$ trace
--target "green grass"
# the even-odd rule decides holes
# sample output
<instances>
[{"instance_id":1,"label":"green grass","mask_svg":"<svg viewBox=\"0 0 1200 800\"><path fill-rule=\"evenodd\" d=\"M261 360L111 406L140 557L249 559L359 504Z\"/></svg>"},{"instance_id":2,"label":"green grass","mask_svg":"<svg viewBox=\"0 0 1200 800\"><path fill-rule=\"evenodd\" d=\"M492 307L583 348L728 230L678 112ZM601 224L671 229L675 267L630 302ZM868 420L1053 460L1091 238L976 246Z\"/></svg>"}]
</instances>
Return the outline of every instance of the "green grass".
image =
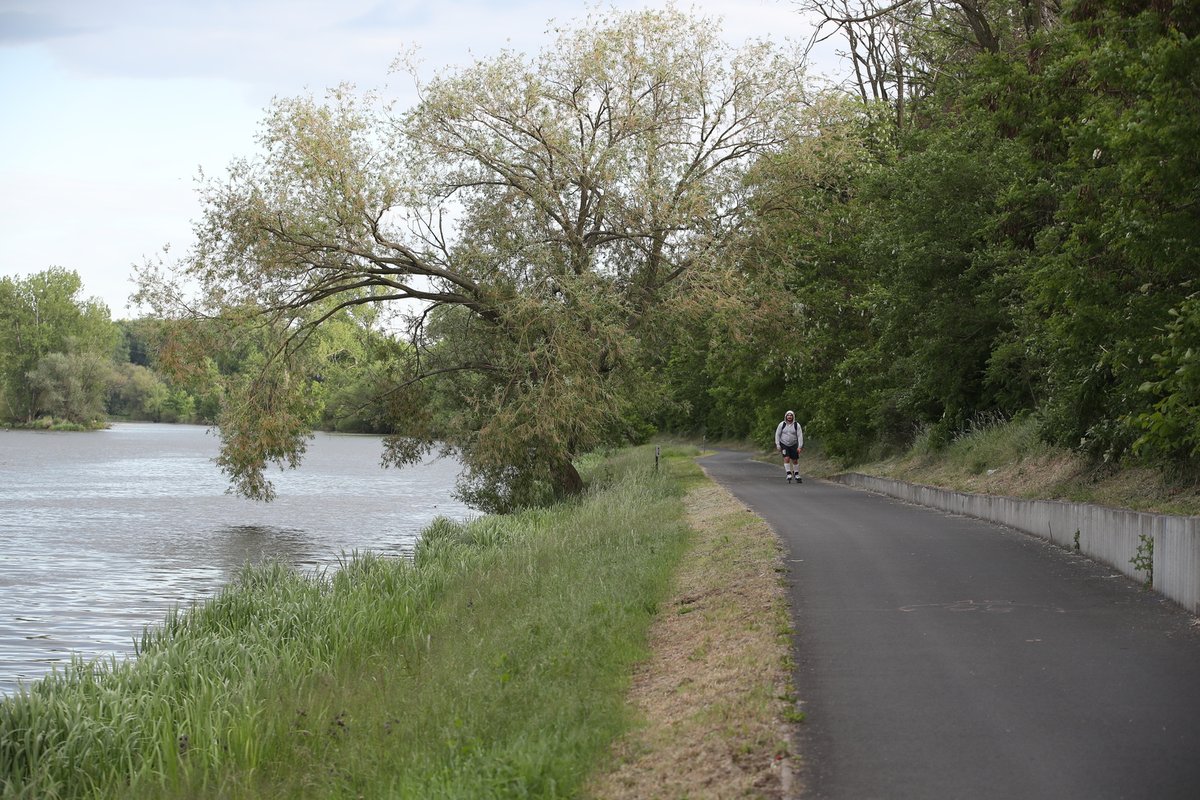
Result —
<instances>
[{"instance_id":1,"label":"green grass","mask_svg":"<svg viewBox=\"0 0 1200 800\"><path fill-rule=\"evenodd\" d=\"M899 457L848 466L851 471L957 490L1038 499L1063 500L1168 514L1200 515L1200 476L1168 466L1092 462L1076 452L1047 445L1038 435L1038 420L1029 416L1013 420L995 419L980 420L945 446L934 448L928 436L919 436L910 450ZM842 470L839 466L813 463L812 474L831 474Z\"/></svg>"},{"instance_id":2,"label":"green grass","mask_svg":"<svg viewBox=\"0 0 1200 800\"><path fill-rule=\"evenodd\" d=\"M209 602L176 613L144 634L136 661L78 662L0 704L0 779L3 797L425 798L569 797L606 756L611 742L631 724L624 700L632 665L646 655L645 635L691 534L683 520L682 481L668 458L656 474L652 447L584 465L592 487L584 498L552 508L460 524L441 519L428 530L412 562L354 555L332 575L310 577L274 565L250 570Z\"/></svg>"}]
</instances>

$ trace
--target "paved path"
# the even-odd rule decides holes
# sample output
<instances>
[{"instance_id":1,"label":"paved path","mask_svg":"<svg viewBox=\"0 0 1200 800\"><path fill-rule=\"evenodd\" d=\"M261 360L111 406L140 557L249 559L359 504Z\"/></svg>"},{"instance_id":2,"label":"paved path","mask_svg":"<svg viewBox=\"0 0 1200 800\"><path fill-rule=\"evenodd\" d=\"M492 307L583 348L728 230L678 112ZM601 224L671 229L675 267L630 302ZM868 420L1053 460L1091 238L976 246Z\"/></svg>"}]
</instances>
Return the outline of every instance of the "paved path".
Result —
<instances>
[{"instance_id":1,"label":"paved path","mask_svg":"<svg viewBox=\"0 0 1200 800\"><path fill-rule=\"evenodd\" d=\"M823 481L786 485L782 467L751 461L745 453L723 452L699 460L706 472L767 521L786 543L790 561L790 596L796 624L797 687L808 719L802 727L804 797L842 800L1087 798L1200 799L1200 629L1189 614L1103 566L1015 531L906 504L885 497Z\"/></svg>"}]
</instances>

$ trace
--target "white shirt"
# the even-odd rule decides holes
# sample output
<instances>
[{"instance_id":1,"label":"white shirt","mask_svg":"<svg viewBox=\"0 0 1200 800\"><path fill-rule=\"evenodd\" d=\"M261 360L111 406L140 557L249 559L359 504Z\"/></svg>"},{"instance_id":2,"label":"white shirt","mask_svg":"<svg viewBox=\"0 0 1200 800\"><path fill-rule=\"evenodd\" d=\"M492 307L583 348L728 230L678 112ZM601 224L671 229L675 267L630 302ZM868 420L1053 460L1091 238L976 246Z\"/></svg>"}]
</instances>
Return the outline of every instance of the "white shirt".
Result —
<instances>
[{"instance_id":1,"label":"white shirt","mask_svg":"<svg viewBox=\"0 0 1200 800\"><path fill-rule=\"evenodd\" d=\"M793 420L790 424L785 420L778 424L775 434L775 441L777 449L782 445L803 447L803 431L799 423Z\"/></svg>"}]
</instances>

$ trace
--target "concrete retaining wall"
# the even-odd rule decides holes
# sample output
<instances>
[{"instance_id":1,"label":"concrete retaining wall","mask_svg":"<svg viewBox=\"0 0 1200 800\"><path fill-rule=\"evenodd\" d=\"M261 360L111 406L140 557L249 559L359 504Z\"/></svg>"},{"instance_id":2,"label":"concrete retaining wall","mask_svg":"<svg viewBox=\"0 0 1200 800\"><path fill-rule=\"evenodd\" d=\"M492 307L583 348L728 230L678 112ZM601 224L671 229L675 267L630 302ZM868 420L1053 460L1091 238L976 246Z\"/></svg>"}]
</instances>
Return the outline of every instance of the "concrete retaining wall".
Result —
<instances>
[{"instance_id":1,"label":"concrete retaining wall","mask_svg":"<svg viewBox=\"0 0 1200 800\"><path fill-rule=\"evenodd\" d=\"M1194 614L1200 614L1200 516L1182 517L1137 512L1079 503L1014 498L958 492L848 472L833 479L842 483L880 493L910 502L997 523L1039 536L1067 549L1077 549L1091 558L1109 565L1141 583L1148 577L1132 565L1145 536L1153 541L1153 588Z\"/></svg>"}]
</instances>

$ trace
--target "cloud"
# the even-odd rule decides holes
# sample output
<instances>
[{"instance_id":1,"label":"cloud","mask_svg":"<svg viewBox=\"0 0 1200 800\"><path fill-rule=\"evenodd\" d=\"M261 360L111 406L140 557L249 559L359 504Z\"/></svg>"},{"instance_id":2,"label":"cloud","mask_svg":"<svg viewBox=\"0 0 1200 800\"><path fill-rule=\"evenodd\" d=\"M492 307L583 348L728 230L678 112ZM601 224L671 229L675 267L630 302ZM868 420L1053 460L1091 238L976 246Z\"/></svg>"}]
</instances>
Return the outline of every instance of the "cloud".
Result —
<instances>
[{"instance_id":1,"label":"cloud","mask_svg":"<svg viewBox=\"0 0 1200 800\"><path fill-rule=\"evenodd\" d=\"M428 29L434 21L434 3L409 4L384 2L376 5L363 13L345 20L341 25L343 29L354 31L405 30Z\"/></svg>"},{"instance_id":2,"label":"cloud","mask_svg":"<svg viewBox=\"0 0 1200 800\"><path fill-rule=\"evenodd\" d=\"M87 31L84 27L63 22L48 14L43 13L0 9L0 47L35 43L52 39L71 36Z\"/></svg>"},{"instance_id":3,"label":"cloud","mask_svg":"<svg viewBox=\"0 0 1200 800\"><path fill-rule=\"evenodd\" d=\"M462 64L505 47L531 53L549 44L546 34L548 20L578 20L597 6L590 2L564 3L559 0L472 0L434 3L418 0L207 0L0 0L0 47L37 43L69 71L91 78L178 79L221 80L242 86L249 101L261 108L274 98L346 84L373 89L389 81L389 68L398 54L416 48L420 62L436 68ZM709 0L701 6L677 5L680 9L719 18L731 42L762 36L781 38L780 21L801 20L784 0ZM662 0L621 0L614 4L626 8L664 7Z\"/></svg>"},{"instance_id":4,"label":"cloud","mask_svg":"<svg viewBox=\"0 0 1200 800\"><path fill-rule=\"evenodd\" d=\"M97 78L174 79L216 79L242 83L265 97L307 85L326 85L384 75L396 47L361 27L379 5L356 0L333 3L310 0L255 0L251 2L172 2L168 0L128 0L113 2L42 0L36 12L21 9L0 11L4 32L0 45L39 44L64 66L83 77Z\"/></svg>"}]
</instances>

